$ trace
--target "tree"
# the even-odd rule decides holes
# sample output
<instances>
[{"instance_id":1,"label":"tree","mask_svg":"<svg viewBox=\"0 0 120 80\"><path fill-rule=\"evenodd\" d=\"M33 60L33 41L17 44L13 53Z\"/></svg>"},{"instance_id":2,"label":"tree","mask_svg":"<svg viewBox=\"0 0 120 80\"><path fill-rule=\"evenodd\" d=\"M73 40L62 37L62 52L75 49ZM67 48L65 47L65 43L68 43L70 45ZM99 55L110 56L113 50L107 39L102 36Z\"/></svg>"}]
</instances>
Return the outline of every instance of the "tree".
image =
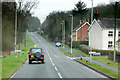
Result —
<instances>
[{"instance_id":1,"label":"tree","mask_svg":"<svg viewBox=\"0 0 120 80\"><path fill-rule=\"evenodd\" d=\"M39 19L36 17L31 17L31 19L29 21L28 27L28 31L33 32L33 31L37 31L38 30L38 26L39 28L41 24Z\"/></svg>"},{"instance_id":2,"label":"tree","mask_svg":"<svg viewBox=\"0 0 120 80\"><path fill-rule=\"evenodd\" d=\"M88 9L86 8L86 4L83 2L79 1L76 5L75 3L75 7L72 11L73 16L80 14L84 14L87 13Z\"/></svg>"},{"instance_id":3,"label":"tree","mask_svg":"<svg viewBox=\"0 0 120 80\"><path fill-rule=\"evenodd\" d=\"M14 49L14 43L15 33L14 35L15 27L14 28L15 20L15 16L16 2L2 2L2 51L5 51L6 52ZM24 39L25 31L28 27L28 23L30 19L31 20L32 19L32 15L31 15L30 11L33 7L34 6L36 5L34 3L33 5L31 4L27 5L29 4L17 3L20 4L19 7L18 11L17 9L17 15L18 13L17 18L18 19L17 22L18 22L17 29L17 43L22 43ZM28 6L25 10L24 6Z\"/></svg>"}]
</instances>

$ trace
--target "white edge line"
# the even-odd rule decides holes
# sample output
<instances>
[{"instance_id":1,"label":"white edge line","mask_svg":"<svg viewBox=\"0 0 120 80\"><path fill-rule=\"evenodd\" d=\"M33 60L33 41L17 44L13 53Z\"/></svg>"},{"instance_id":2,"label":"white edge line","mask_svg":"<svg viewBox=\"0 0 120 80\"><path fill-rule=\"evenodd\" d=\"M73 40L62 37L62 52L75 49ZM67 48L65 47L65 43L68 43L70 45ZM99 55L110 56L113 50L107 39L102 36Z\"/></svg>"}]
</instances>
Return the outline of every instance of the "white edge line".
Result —
<instances>
[{"instance_id":1,"label":"white edge line","mask_svg":"<svg viewBox=\"0 0 120 80\"><path fill-rule=\"evenodd\" d=\"M24 64L12 75L10 78L13 78L22 68ZM25 62L26 64L27 59Z\"/></svg>"}]
</instances>

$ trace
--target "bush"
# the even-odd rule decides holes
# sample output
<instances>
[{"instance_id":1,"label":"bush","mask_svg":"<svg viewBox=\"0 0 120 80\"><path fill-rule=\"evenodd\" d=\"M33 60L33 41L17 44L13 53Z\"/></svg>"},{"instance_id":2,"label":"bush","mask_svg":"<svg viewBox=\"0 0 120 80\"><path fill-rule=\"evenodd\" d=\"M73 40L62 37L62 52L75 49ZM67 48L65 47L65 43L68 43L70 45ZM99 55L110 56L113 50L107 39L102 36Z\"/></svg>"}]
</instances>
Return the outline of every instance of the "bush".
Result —
<instances>
[{"instance_id":1,"label":"bush","mask_svg":"<svg viewBox=\"0 0 120 80\"><path fill-rule=\"evenodd\" d=\"M120 62L120 52L116 51L116 61L119 62ZM108 58L108 59L113 60L114 60L114 51L111 53L109 53Z\"/></svg>"},{"instance_id":2,"label":"bush","mask_svg":"<svg viewBox=\"0 0 120 80\"><path fill-rule=\"evenodd\" d=\"M89 42L87 41L73 41L73 46L71 47L75 48L79 48L80 45L88 45ZM67 42L66 44L70 47L71 46L71 42Z\"/></svg>"},{"instance_id":3,"label":"bush","mask_svg":"<svg viewBox=\"0 0 120 80\"><path fill-rule=\"evenodd\" d=\"M73 41L73 48L78 49L87 54L89 54L90 49L91 48L86 45L88 45L88 41ZM103 55L107 55L112 54L115 52L111 50L104 50L96 49L92 48L92 51L95 52L100 52L102 56ZM71 44L70 42L69 42L66 43L70 48ZM120 56L120 52L116 52L118 56L119 54Z\"/></svg>"},{"instance_id":4,"label":"bush","mask_svg":"<svg viewBox=\"0 0 120 80\"><path fill-rule=\"evenodd\" d=\"M94 49L92 47L92 51L95 52L100 52L102 56L103 55L110 55L108 54L112 53L114 52L110 50L106 50ZM90 48L91 47L81 45L80 47L79 45L79 49L83 52L87 54L89 54Z\"/></svg>"},{"instance_id":5,"label":"bush","mask_svg":"<svg viewBox=\"0 0 120 80\"><path fill-rule=\"evenodd\" d=\"M73 41L73 48L77 48L81 45L88 45L89 42L87 41Z\"/></svg>"}]
</instances>

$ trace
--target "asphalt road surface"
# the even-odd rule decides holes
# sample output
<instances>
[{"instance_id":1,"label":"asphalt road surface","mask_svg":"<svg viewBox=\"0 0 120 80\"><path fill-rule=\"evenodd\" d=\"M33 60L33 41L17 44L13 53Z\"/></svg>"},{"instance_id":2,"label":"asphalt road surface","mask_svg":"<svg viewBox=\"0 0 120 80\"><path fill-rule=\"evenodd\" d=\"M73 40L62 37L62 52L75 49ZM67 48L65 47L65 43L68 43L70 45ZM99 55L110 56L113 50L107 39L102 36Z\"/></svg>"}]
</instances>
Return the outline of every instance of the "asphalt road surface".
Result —
<instances>
[{"instance_id":1,"label":"asphalt road surface","mask_svg":"<svg viewBox=\"0 0 120 80\"><path fill-rule=\"evenodd\" d=\"M45 56L45 63L43 64L39 64L33 63L35 64L29 64L28 59L25 63L11 78L106 78L106 77L86 67L85 66L74 61L68 57L66 56L55 47L55 45L51 45L51 43L47 41L40 36L36 33L28 33L30 36L32 40L33 40L37 47L43 48L43 49Z\"/></svg>"}]
</instances>

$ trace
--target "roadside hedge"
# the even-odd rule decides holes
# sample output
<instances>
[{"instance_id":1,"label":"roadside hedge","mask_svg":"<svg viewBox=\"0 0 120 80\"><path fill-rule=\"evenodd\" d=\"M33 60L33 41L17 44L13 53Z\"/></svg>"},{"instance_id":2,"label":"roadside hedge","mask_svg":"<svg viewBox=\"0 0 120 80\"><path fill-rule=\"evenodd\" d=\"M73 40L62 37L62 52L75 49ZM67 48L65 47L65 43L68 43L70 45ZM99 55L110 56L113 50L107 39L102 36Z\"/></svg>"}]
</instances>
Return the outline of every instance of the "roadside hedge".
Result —
<instances>
[{"instance_id":1,"label":"roadside hedge","mask_svg":"<svg viewBox=\"0 0 120 80\"><path fill-rule=\"evenodd\" d=\"M102 54L100 55L106 55L113 54L115 52L111 50L104 50L96 49L92 48L93 53L94 52L98 52ZM90 47L82 45L80 45L78 49L79 49L84 52L84 53L89 54L90 48ZM120 53L116 51L117 54L120 54Z\"/></svg>"},{"instance_id":2,"label":"roadside hedge","mask_svg":"<svg viewBox=\"0 0 120 80\"><path fill-rule=\"evenodd\" d=\"M87 41L73 41L73 43L72 47L75 48L79 48L80 45L87 45L87 47L89 42ZM69 46L71 46L71 43L69 42L65 43Z\"/></svg>"},{"instance_id":3,"label":"roadside hedge","mask_svg":"<svg viewBox=\"0 0 120 80\"><path fill-rule=\"evenodd\" d=\"M80 42L82 41L73 41L73 46L72 47L76 49L78 49L87 54L89 54L90 49L89 45L88 47L87 44L88 46L87 41L83 42L85 41ZM110 50L104 50L96 49L92 48L92 51L95 52L100 52L102 56L103 55L109 55L110 53L114 53L114 51ZM69 43L68 41L67 44L70 48L71 44L70 41ZM87 45L85 45L86 43Z\"/></svg>"},{"instance_id":4,"label":"roadside hedge","mask_svg":"<svg viewBox=\"0 0 120 80\"><path fill-rule=\"evenodd\" d=\"M77 48L81 45L87 45L87 47L89 42L87 41L73 41L73 47L76 48Z\"/></svg>"},{"instance_id":5,"label":"roadside hedge","mask_svg":"<svg viewBox=\"0 0 120 80\"><path fill-rule=\"evenodd\" d=\"M120 52L117 52L116 50L116 61L119 62L120 62ZM108 59L113 60L114 60L114 51L113 53L109 53L108 58Z\"/></svg>"},{"instance_id":6,"label":"roadside hedge","mask_svg":"<svg viewBox=\"0 0 120 80\"><path fill-rule=\"evenodd\" d=\"M84 45L88 43L86 42L73 41L73 48L78 49L87 54L89 54L90 48L90 47L86 45ZM111 60L115 59L114 58L114 51L112 50L104 50L96 49L92 48L93 53L94 52L98 52L102 54L100 55L108 55L108 58ZM120 61L120 52L116 51L116 61ZM70 48L71 44L70 42L69 42L66 43Z\"/></svg>"}]
</instances>

